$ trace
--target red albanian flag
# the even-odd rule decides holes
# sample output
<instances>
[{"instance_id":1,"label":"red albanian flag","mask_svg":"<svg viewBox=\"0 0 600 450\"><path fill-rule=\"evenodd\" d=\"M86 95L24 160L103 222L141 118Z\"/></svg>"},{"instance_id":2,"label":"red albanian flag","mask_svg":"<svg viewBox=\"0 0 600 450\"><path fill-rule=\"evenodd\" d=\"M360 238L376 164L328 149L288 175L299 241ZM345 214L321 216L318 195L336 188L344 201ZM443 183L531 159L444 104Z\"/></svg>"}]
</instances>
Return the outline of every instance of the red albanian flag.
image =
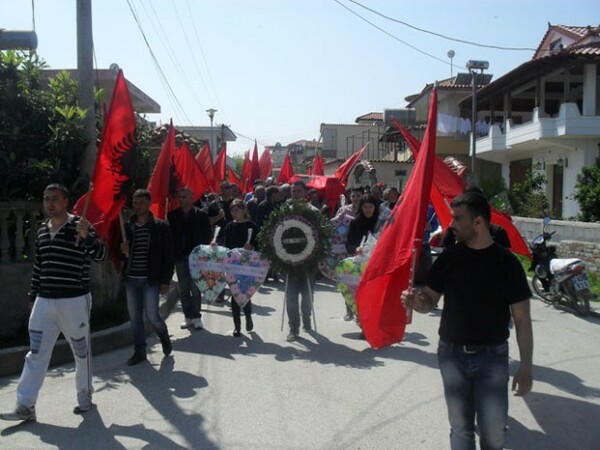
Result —
<instances>
[{"instance_id":1,"label":"red albanian flag","mask_svg":"<svg viewBox=\"0 0 600 450\"><path fill-rule=\"evenodd\" d=\"M215 187L217 188L220 184L222 182L226 180L226 146L223 146L215 162L214 171Z\"/></svg>"},{"instance_id":2,"label":"red albanian flag","mask_svg":"<svg viewBox=\"0 0 600 450\"><path fill-rule=\"evenodd\" d=\"M152 200L150 209L154 216L161 219L165 219L167 211L167 202L174 199L169 199L170 195L173 191L177 191L178 186L172 186L176 181L174 174L175 172L174 158L176 149L174 128L171 120L167 135L147 187L151 194Z\"/></svg>"},{"instance_id":3,"label":"red albanian flag","mask_svg":"<svg viewBox=\"0 0 600 450\"><path fill-rule=\"evenodd\" d=\"M361 158L363 153L367 147L367 144L353 154L349 159L339 166L334 175L334 176L338 178L343 185L346 186L350 175L355 166Z\"/></svg>"},{"instance_id":4,"label":"red albanian flag","mask_svg":"<svg viewBox=\"0 0 600 450\"><path fill-rule=\"evenodd\" d=\"M316 155L313 162L312 173L312 175L316 175L323 176L324 174L324 163L323 159L320 155Z\"/></svg>"},{"instance_id":5,"label":"red albanian flag","mask_svg":"<svg viewBox=\"0 0 600 450\"><path fill-rule=\"evenodd\" d=\"M241 172L241 182L240 191L246 194L248 186L252 186L251 175L251 168L250 153L250 149L244 153L244 158L242 163Z\"/></svg>"},{"instance_id":6,"label":"red albanian flag","mask_svg":"<svg viewBox=\"0 0 600 450\"><path fill-rule=\"evenodd\" d=\"M453 199L462 193L467 186L466 182L453 170L446 163L436 156L434 166L434 179L431 194L431 200L441 225L445 231L452 221L450 204ZM514 225L510 216L492 207L491 208L491 223L501 226L506 232L510 240L511 245L510 250L518 254L531 258L531 254L528 246L519 231ZM409 147L415 156L418 152L418 147L419 141L393 119L392 119L409 144Z\"/></svg>"},{"instance_id":7,"label":"red albanian flag","mask_svg":"<svg viewBox=\"0 0 600 450\"><path fill-rule=\"evenodd\" d=\"M205 176L198 166L189 148L189 144L185 141L180 148L174 153L174 160L176 176L177 180L180 180L182 187L186 186L192 189L194 201L198 200L205 192L210 190L210 185ZM171 193L177 201L169 206L169 210L174 209L178 204L178 191Z\"/></svg>"},{"instance_id":8,"label":"red albanian flag","mask_svg":"<svg viewBox=\"0 0 600 450\"><path fill-rule=\"evenodd\" d=\"M218 189L215 183L214 164L212 159L212 155L210 147L207 142L198 153L195 158L198 166L204 175L212 190L215 191Z\"/></svg>"},{"instance_id":9,"label":"red albanian flag","mask_svg":"<svg viewBox=\"0 0 600 450\"><path fill-rule=\"evenodd\" d=\"M255 139L255 143L252 155L250 176L249 185L252 188L254 181L260 178L260 166L259 161L257 143Z\"/></svg>"},{"instance_id":10,"label":"red albanian flag","mask_svg":"<svg viewBox=\"0 0 600 450\"><path fill-rule=\"evenodd\" d=\"M406 311L400 300L401 292L409 287L414 256L418 259L421 250L433 174L433 164L435 152L437 107L437 89L433 89L426 133L421 149L402 196L385 225L357 287L356 297L359 319L368 342L374 348L380 348L402 340L404 334L407 318Z\"/></svg>"},{"instance_id":11,"label":"red albanian flag","mask_svg":"<svg viewBox=\"0 0 600 450\"><path fill-rule=\"evenodd\" d=\"M227 167L228 173L228 180L230 184L234 184L238 186L240 190L240 192L243 192L244 187L244 183L242 181L231 167Z\"/></svg>"},{"instance_id":12,"label":"red albanian flag","mask_svg":"<svg viewBox=\"0 0 600 450\"><path fill-rule=\"evenodd\" d=\"M277 184L281 184L288 183L291 178L294 174L289 152L286 155L279 174L277 180Z\"/></svg>"},{"instance_id":13,"label":"red albanian flag","mask_svg":"<svg viewBox=\"0 0 600 450\"><path fill-rule=\"evenodd\" d=\"M130 95L123 72L119 70L105 121L96 161L91 179L93 187L86 215L87 220L93 224L99 236L105 239L109 238L110 222L116 218L126 202L129 189L131 188L137 152L137 143L135 135L136 125L136 120ZM77 215L82 215L88 192L74 205L73 210Z\"/></svg>"},{"instance_id":14,"label":"red albanian flag","mask_svg":"<svg viewBox=\"0 0 600 450\"><path fill-rule=\"evenodd\" d=\"M260 157L259 162L259 178L264 181L266 181L268 177L272 174L273 166L270 151L268 147L265 147Z\"/></svg>"}]
</instances>

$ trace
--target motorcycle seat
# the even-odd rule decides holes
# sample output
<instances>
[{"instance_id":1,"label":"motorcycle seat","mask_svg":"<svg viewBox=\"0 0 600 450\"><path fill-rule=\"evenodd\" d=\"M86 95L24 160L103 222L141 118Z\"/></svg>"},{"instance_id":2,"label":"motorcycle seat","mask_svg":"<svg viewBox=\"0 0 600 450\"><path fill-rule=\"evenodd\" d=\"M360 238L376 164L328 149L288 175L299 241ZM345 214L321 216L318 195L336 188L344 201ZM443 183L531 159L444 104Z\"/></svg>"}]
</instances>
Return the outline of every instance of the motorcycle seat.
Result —
<instances>
[{"instance_id":1,"label":"motorcycle seat","mask_svg":"<svg viewBox=\"0 0 600 450\"><path fill-rule=\"evenodd\" d=\"M567 269L570 265L582 262L582 260L577 258L555 258L550 261L550 271L553 275L561 272Z\"/></svg>"}]
</instances>

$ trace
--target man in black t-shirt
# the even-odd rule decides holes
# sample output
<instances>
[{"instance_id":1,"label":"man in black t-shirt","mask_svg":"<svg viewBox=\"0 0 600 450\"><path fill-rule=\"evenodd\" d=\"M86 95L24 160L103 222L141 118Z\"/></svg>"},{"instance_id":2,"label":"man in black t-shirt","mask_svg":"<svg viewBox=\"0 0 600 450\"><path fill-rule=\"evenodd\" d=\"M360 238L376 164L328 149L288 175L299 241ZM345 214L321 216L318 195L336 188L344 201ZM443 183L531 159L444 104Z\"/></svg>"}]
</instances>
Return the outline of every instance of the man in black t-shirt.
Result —
<instances>
[{"instance_id":1,"label":"man in black t-shirt","mask_svg":"<svg viewBox=\"0 0 600 450\"><path fill-rule=\"evenodd\" d=\"M444 304L439 332L438 360L443 381L451 432L451 449L475 448L475 417L479 430L481 448L503 449L508 413L508 352L509 322L511 315L514 321L521 362L511 387L517 396L528 394L532 385L532 355L533 343L529 299L531 294L523 268L511 252L493 241L489 231L490 207L485 197L475 192L465 192L451 203L453 220L450 226L459 242L444 250L432 266L424 290L403 291L402 298L405 307L424 313L431 311L444 294Z\"/></svg>"}]
</instances>

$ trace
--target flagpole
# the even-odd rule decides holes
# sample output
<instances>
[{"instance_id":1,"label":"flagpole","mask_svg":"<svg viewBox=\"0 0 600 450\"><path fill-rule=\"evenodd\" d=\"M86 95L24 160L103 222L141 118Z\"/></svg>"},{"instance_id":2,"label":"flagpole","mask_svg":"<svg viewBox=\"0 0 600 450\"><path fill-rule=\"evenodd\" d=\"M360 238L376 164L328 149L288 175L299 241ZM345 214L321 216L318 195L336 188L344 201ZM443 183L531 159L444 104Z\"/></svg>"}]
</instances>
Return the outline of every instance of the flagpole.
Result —
<instances>
[{"instance_id":1,"label":"flagpole","mask_svg":"<svg viewBox=\"0 0 600 450\"><path fill-rule=\"evenodd\" d=\"M85 219L87 214L88 208L90 203L93 190L93 182L90 182L89 185L88 191L85 202L81 217ZM75 246L79 246L80 239L80 235L78 234L76 238Z\"/></svg>"},{"instance_id":2,"label":"flagpole","mask_svg":"<svg viewBox=\"0 0 600 450\"><path fill-rule=\"evenodd\" d=\"M120 231L121 229L122 239L124 243L125 243L129 242L127 240L125 228L124 219L123 217L122 210L120 210L119 213ZM129 252L126 252L125 255L128 259L129 255Z\"/></svg>"},{"instance_id":3,"label":"flagpole","mask_svg":"<svg viewBox=\"0 0 600 450\"><path fill-rule=\"evenodd\" d=\"M286 274L285 288L284 291L284 300L282 312L281 327L281 331L283 331L284 325L284 320L286 309L288 290L288 288L289 274Z\"/></svg>"},{"instance_id":4,"label":"flagpole","mask_svg":"<svg viewBox=\"0 0 600 450\"><path fill-rule=\"evenodd\" d=\"M409 280L409 290L412 290L414 286L415 271L416 267L417 255L417 245L422 245L421 242L422 240L418 238L414 240L414 244L412 250L412 256L410 273ZM412 312L413 312L412 308L406 308L406 312L407 324L410 324L412 321Z\"/></svg>"},{"instance_id":5,"label":"flagpole","mask_svg":"<svg viewBox=\"0 0 600 450\"><path fill-rule=\"evenodd\" d=\"M308 292L310 297L312 314L313 318L315 332L317 332L317 327L315 311L314 304L314 298L310 280L310 277L307 277Z\"/></svg>"}]
</instances>

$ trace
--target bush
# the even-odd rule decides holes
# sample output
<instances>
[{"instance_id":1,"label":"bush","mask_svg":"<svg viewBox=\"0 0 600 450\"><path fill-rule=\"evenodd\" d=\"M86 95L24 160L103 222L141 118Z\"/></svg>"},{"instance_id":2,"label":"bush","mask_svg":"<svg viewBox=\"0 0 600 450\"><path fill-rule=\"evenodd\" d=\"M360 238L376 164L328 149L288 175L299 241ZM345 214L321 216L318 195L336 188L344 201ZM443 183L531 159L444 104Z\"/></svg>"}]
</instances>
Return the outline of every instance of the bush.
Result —
<instances>
[{"instance_id":1,"label":"bush","mask_svg":"<svg viewBox=\"0 0 600 450\"><path fill-rule=\"evenodd\" d=\"M544 187L546 180L543 174L533 174L528 170L524 183L515 183L509 192L509 198L516 215L535 218L541 218L546 217L549 213L549 205L545 194Z\"/></svg>"},{"instance_id":2,"label":"bush","mask_svg":"<svg viewBox=\"0 0 600 450\"><path fill-rule=\"evenodd\" d=\"M595 166L586 166L582 168L582 172L577 177L577 181L573 198L579 203L580 212L577 219L586 222L600 222L600 159L597 158Z\"/></svg>"}]
</instances>

